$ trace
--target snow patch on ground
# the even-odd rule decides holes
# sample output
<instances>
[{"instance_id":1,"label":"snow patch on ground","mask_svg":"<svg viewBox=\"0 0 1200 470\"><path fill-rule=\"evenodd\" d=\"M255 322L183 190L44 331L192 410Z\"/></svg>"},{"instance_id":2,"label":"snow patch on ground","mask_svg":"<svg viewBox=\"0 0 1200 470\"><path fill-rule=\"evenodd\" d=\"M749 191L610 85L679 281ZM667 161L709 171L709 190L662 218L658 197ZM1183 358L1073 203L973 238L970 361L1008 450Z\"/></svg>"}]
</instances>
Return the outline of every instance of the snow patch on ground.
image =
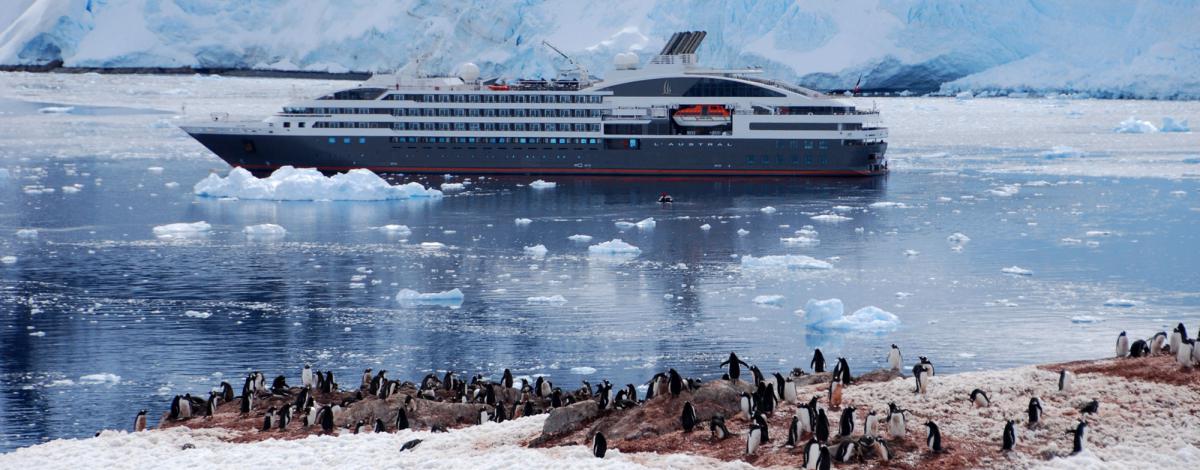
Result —
<instances>
[{"instance_id":1,"label":"snow patch on ground","mask_svg":"<svg viewBox=\"0 0 1200 470\"><path fill-rule=\"evenodd\" d=\"M219 198L223 197L256 200L303 201L327 200L350 201L367 201L398 200L414 198L436 198L442 196L442 192L434 189L428 189L416 182L393 186L370 170L356 169L326 177L320 171L310 168L299 169L284 165L266 178L257 178L244 168L234 168L226 178L213 173L193 186L193 191L198 196Z\"/></svg>"}]
</instances>

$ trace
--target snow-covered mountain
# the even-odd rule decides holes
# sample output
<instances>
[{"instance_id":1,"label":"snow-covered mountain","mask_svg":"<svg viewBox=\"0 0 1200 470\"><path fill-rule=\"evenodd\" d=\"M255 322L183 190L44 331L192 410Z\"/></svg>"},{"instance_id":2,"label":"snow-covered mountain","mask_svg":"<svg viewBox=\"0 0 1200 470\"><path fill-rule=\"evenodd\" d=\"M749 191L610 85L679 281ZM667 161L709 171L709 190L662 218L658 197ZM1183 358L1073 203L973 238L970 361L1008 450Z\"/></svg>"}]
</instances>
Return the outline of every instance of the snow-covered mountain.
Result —
<instances>
[{"instance_id":1,"label":"snow-covered mountain","mask_svg":"<svg viewBox=\"0 0 1200 470\"><path fill-rule=\"evenodd\" d=\"M587 65L594 74L603 76L616 52L634 51L645 57L655 54L669 35L676 30L706 30L710 33L699 51L703 62L716 66L759 65L772 77L797 81L823 89L849 88L861 77L863 88L920 91L940 90L1071 91L1095 95L1200 99L1200 3L1192 1L1044 0L961 2L942 0L849 0L817 2L735 0L610 0L603 2L566 0L5 0L0 12L0 64L42 64L61 59L67 66L104 67L222 67L333 71L376 71L402 69L424 73L448 73L465 60L479 64L487 76L552 76L563 61L540 43L545 39Z\"/></svg>"}]
</instances>

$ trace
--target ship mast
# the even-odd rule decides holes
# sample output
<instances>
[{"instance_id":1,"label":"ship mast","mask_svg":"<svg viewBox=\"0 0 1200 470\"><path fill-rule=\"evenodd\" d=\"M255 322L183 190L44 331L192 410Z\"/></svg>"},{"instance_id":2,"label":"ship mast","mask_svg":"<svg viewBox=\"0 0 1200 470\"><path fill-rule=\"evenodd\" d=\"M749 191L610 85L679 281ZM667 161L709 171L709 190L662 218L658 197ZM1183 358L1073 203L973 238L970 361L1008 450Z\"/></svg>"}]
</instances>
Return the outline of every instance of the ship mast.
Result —
<instances>
[{"instance_id":1,"label":"ship mast","mask_svg":"<svg viewBox=\"0 0 1200 470\"><path fill-rule=\"evenodd\" d=\"M543 40L541 44L549 48L567 60L574 68L572 69L578 76L578 80L582 86L590 81L589 77L590 77L589 73L585 66L584 66L547 41Z\"/></svg>"}]
</instances>

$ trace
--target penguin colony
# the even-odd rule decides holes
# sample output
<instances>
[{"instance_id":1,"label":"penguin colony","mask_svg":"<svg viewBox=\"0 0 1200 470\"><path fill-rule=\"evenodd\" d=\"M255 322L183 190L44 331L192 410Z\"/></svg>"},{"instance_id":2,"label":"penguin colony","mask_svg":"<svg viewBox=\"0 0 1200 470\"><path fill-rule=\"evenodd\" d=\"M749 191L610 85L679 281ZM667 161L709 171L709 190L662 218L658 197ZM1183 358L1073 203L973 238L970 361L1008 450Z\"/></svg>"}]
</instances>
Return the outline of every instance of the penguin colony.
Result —
<instances>
[{"instance_id":1,"label":"penguin colony","mask_svg":"<svg viewBox=\"0 0 1200 470\"><path fill-rule=\"evenodd\" d=\"M704 385L699 379L682 377L674 368L654 375L647 384L647 395L640 400L634 383L618 389L606 380L594 386L586 381L577 389L566 391L540 376L533 384L524 378L517 384L508 368L496 382L477 375L465 381L449 371L440 377L431 373L417 383L388 379L387 371L366 369L351 391L342 390L331 371L314 371L306 364L300 372L301 386L288 386L286 376L276 376L268 388L265 375L257 371L246 376L240 396L224 381L205 398L187 394L174 397L164 421L175 422L211 418L222 406L237 410L240 415L260 420L259 432L278 432L294 427L324 434L398 431L415 427L410 419L421 402L477 404L478 416L466 425L496 422L542 413L587 400L594 400L602 412L636 408L658 396L679 397ZM701 412L693 402L680 398L678 428L685 433L706 429L710 442L740 437L745 441L742 458L753 463L764 445L782 436L801 469L829 469L838 464L888 462L901 450L934 457L952 450L953 436L944 436L936 421L920 420L921 411L903 408L897 404L910 397L898 396L894 401L865 408L842 402L842 391L856 382L846 358L838 358L828 376L826 392L804 400L798 388L815 383L805 371L796 368L786 377L778 372L769 376L732 353L721 364L724 380L742 387L737 412L729 416ZM1130 342L1125 332L1119 334L1115 347L1116 358L1173 357L1182 368L1200 367L1200 350L1180 323L1169 336L1163 331L1147 339ZM1025 410L995 410L998 431L994 450L999 456L1019 448L1021 428L1038 428L1047 409L1039 396L1030 396ZM1064 445L1074 454L1086 449L1089 422L1101 419L1101 401L1091 398L1073 411L1079 418L1073 427L1063 430ZM926 394L933 385L937 372L930 358L921 355L911 369L914 395ZM386 413L347 421L343 415L353 403L378 398L394 404ZM993 402L987 391L978 387L962 398L964 407L989 408ZM796 409L786 430L772 428L768 420L785 402ZM610 449L609 437L598 431L588 433L593 456L603 459ZM1074 373L1064 369L1058 371L1056 389L1060 394L1073 394ZM904 367L901 349L893 343L885 359L892 374ZM828 364L818 348L809 364L814 374L825 371ZM135 417L133 431L147 430L145 409ZM422 441L407 441L400 450L411 451ZM445 427L434 424L431 431L446 431ZM1065 410L1049 410L1059 415L1069 413ZM743 382L743 368L749 371Z\"/></svg>"}]
</instances>

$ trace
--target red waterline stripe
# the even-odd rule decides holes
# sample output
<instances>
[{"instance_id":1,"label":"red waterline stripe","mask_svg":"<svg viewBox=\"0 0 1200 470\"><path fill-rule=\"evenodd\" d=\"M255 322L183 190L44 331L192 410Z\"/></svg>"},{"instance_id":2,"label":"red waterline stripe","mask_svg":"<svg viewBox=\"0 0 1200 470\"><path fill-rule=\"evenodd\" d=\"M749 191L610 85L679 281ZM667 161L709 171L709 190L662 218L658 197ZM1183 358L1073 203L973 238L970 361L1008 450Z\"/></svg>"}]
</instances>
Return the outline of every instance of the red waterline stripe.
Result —
<instances>
[{"instance_id":1,"label":"red waterline stripe","mask_svg":"<svg viewBox=\"0 0 1200 470\"><path fill-rule=\"evenodd\" d=\"M363 168L376 172L413 173L457 173L498 174L613 174L636 175L717 175L740 176L872 176L885 174L883 172L872 172L865 170L734 170L708 169L680 170L636 169L587 169L565 168L487 168L465 167L406 167L384 166L316 166L319 171L346 171ZM276 165L237 164L233 166L254 170L275 170L281 166Z\"/></svg>"}]
</instances>

